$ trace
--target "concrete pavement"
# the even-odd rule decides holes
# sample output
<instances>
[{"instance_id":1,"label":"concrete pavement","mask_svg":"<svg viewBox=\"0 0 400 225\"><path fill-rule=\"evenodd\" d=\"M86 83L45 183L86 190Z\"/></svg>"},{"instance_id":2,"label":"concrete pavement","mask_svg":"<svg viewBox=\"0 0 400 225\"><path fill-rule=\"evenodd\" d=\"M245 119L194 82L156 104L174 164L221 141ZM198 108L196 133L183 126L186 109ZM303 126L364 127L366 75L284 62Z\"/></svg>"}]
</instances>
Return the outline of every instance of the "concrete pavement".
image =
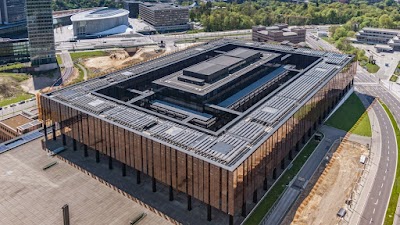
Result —
<instances>
[{"instance_id":1,"label":"concrete pavement","mask_svg":"<svg viewBox=\"0 0 400 225\"><path fill-rule=\"evenodd\" d=\"M279 224L294 203L305 187L323 160L326 154L333 145L335 141L346 135L346 132L335 128L323 125L318 130L324 134L324 139L320 143L301 169L290 185L271 211L263 220L260 224L266 225L273 224ZM338 145L334 146L337 147Z\"/></svg>"}]
</instances>

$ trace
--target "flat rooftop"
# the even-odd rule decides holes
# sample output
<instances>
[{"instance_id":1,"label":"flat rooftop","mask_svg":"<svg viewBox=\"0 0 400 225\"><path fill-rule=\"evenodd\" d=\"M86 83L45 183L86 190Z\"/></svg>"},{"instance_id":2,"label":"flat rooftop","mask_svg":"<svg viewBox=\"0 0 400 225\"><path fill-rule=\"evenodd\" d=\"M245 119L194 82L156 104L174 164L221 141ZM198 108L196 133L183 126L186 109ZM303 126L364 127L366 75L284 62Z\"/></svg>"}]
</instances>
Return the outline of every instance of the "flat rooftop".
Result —
<instances>
[{"instance_id":1,"label":"flat rooftop","mask_svg":"<svg viewBox=\"0 0 400 225\"><path fill-rule=\"evenodd\" d=\"M106 8L97 8L93 10L90 10L82 12L76 14L71 17L71 21L81 21L96 20L101 19L114 18L122 16L127 16L129 13L129 11L124 9Z\"/></svg>"},{"instance_id":2,"label":"flat rooftop","mask_svg":"<svg viewBox=\"0 0 400 225\"><path fill-rule=\"evenodd\" d=\"M353 59L349 55L264 43L257 43L223 39L185 50L134 66L127 69L83 82L45 95L51 99L151 139L232 171L302 106L337 73ZM226 65L229 69L214 75L215 79L207 81L192 74L184 74L184 71L196 65L208 68L204 63L223 64L221 58L232 57L237 59Z\"/></svg>"},{"instance_id":3,"label":"flat rooftop","mask_svg":"<svg viewBox=\"0 0 400 225\"><path fill-rule=\"evenodd\" d=\"M61 160L48 156L46 152L41 149L41 143L39 139L16 148L0 155L0 184L0 224L62 224L63 222L61 206L68 204L69 206L71 224L129 224L130 221L142 213L148 214L139 224L172 224L162 217L119 193L113 189ZM56 165L44 171L42 167L53 162L57 162Z\"/></svg>"},{"instance_id":4,"label":"flat rooftop","mask_svg":"<svg viewBox=\"0 0 400 225\"><path fill-rule=\"evenodd\" d=\"M32 121L31 119L27 118L24 116L20 115L16 115L16 116L11 117L7 119L0 121L2 123L15 130L16 130L16 128L23 125L28 123Z\"/></svg>"}]
</instances>

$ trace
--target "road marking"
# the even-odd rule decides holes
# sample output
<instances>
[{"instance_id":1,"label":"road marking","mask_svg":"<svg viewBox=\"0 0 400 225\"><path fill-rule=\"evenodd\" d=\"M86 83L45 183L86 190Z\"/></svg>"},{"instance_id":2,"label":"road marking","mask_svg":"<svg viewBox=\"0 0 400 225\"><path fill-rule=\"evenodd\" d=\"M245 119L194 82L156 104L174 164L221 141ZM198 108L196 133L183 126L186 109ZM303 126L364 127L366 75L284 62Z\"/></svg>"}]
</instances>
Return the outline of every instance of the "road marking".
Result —
<instances>
[{"instance_id":1,"label":"road marking","mask_svg":"<svg viewBox=\"0 0 400 225\"><path fill-rule=\"evenodd\" d=\"M377 205L379 200L378 198L374 204Z\"/></svg>"},{"instance_id":2,"label":"road marking","mask_svg":"<svg viewBox=\"0 0 400 225\"><path fill-rule=\"evenodd\" d=\"M381 195L381 191L379 191L378 195L380 196Z\"/></svg>"},{"instance_id":3,"label":"road marking","mask_svg":"<svg viewBox=\"0 0 400 225\"><path fill-rule=\"evenodd\" d=\"M371 218L369 223L371 224L372 222L372 218Z\"/></svg>"},{"instance_id":4,"label":"road marking","mask_svg":"<svg viewBox=\"0 0 400 225\"><path fill-rule=\"evenodd\" d=\"M373 215L375 212L375 207L373 210Z\"/></svg>"}]
</instances>

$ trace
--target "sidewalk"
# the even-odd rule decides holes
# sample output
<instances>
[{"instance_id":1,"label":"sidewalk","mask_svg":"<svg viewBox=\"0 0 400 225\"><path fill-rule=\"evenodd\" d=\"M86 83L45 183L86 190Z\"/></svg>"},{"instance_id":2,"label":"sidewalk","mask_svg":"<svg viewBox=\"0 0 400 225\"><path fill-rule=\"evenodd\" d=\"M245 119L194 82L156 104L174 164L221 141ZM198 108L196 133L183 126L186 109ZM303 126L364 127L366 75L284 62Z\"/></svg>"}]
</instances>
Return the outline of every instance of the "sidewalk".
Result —
<instances>
[{"instance_id":1,"label":"sidewalk","mask_svg":"<svg viewBox=\"0 0 400 225\"><path fill-rule=\"evenodd\" d=\"M359 184L353 193L354 194L353 198L354 200L350 206L348 216L348 224L355 225L365 223L360 223L362 219L362 214L366 205L366 203L369 197L369 193L371 192L378 169L379 161L381 154L381 140L380 127L379 123L374 123L376 124L372 124L372 137L369 157L363 173ZM368 117L369 115L371 121L378 121L378 120L374 111L372 107L368 112ZM368 105L365 98L359 95L359 96L363 103Z\"/></svg>"}]
</instances>

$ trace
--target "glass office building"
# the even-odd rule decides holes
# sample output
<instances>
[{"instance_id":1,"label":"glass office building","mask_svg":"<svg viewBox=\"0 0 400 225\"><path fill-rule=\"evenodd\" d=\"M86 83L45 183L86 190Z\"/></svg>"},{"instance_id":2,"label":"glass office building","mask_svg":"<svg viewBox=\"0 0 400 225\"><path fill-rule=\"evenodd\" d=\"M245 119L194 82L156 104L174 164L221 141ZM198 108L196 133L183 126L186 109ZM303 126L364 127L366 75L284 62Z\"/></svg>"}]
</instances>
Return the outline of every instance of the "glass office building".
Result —
<instances>
[{"instance_id":1,"label":"glass office building","mask_svg":"<svg viewBox=\"0 0 400 225\"><path fill-rule=\"evenodd\" d=\"M10 24L19 22L24 21L26 20L25 7L25 0L0 0L0 24Z\"/></svg>"},{"instance_id":2,"label":"glass office building","mask_svg":"<svg viewBox=\"0 0 400 225\"><path fill-rule=\"evenodd\" d=\"M30 53L32 66L40 66L48 64L56 65L55 46L54 40L53 21L51 3L52 5L52 0L26 0L27 25L28 31L28 35L30 47Z\"/></svg>"},{"instance_id":3,"label":"glass office building","mask_svg":"<svg viewBox=\"0 0 400 225\"><path fill-rule=\"evenodd\" d=\"M18 62L28 62L30 58L29 51L29 44L28 39L1 39L0 37L0 64L4 64Z\"/></svg>"},{"instance_id":4,"label":"glass office building","mask_svg":"<svg viewBox=\"0 0 400 225\"><path fill-rule=\"evenodd\" d=\"M40 117L46 124L46 129L59 127L64 144L71 140L74 150L80 142L86 152L89 148L96 152L96 157L101 154L105 155L135 169L137 182L141 183L140 176L148 176L154 192L158 184L169 187L169 199L173 199L173 190L185 194L187 198L187 209L192 210L192 198L196 199L206 205L207 217L198 219L200 224L212 219L212 209L226 213L229 224L234 224L234 216L246 215L250 209L246 207L248 202L258 202L262 191L271 186L268 182L277 178L277 169L286 167L285 160L291 160L311 136L317 128L352 87L356 66L352 61L353 57L348 55L276 45L225 40L219 40L169 55L126 69L43 95L39 97Z\"/></svg>"}]
</instances>

